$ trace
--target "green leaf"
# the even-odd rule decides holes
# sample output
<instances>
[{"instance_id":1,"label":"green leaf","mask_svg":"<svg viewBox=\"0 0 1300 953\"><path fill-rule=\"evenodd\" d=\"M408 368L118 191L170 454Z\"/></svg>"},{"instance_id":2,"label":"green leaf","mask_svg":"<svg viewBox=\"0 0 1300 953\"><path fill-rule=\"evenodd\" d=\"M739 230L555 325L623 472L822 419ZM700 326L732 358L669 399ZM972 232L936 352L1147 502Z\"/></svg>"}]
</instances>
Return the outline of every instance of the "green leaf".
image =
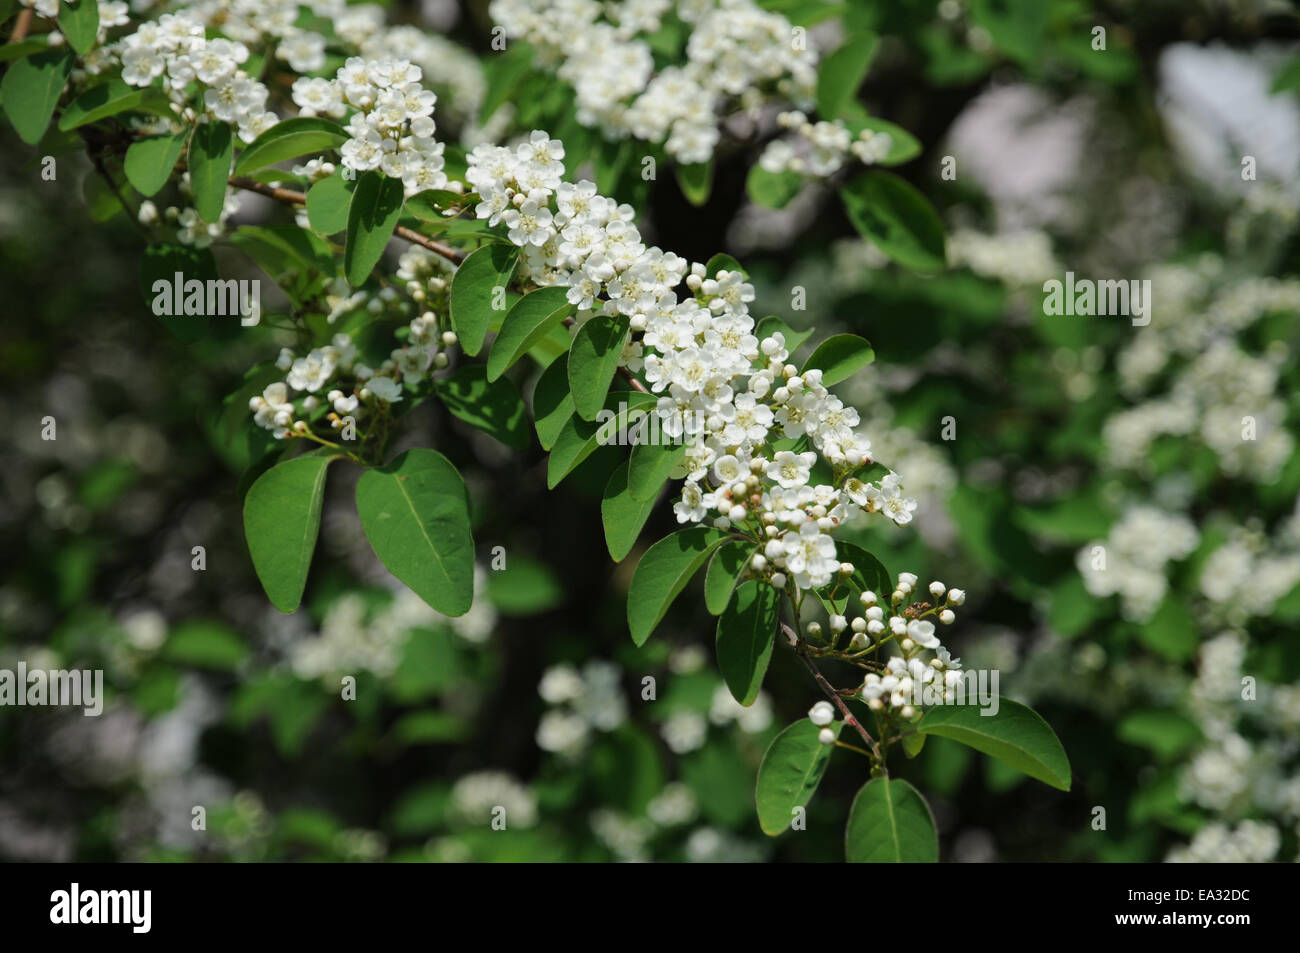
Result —
<instances>
[{"instance_id":1,"label":"green leaf","mask_svg":"<svg viewBox=\"0 0 1300 953\"><path fill-rule=\"evenodd\" d=\"M534 290L518 300L506 314L488 357L487 374L489 380L496 380L553 329L561 324L574 310L566 298L567 289L559 285ZM504 287L508 282L508 275L496 287ZM462 270L469 266L473 255L461 266ZM453 284L453 305L454 309L455 284Z\"/></svg>"},{"instance_id":2,"label":"green leaf","mask_svg":"<svg viewBox=\"0 0 1300 953\"><path fill-rule=\"evenodd\" d=\"M348 139L347 133L336 122L316 117L294 117L281 121L261 134L241 153L235 167L235 175L244 176L289 159L309 154L315 155L336 148Z\"/></svg>"},{"instance_id":3,"label":"green leaf","mask_svg":"<svg viewBox=\"0 0 1300 953\"><path fill-rule=\"evenodd\" d=\"M460 616L470 609L473 598L474 549L470 529L468 494L463 480L453 465L441 454L430 449L410 449L384 467L365 470L357 484L356 501L363 530L377 556L392 573L437 611L448 616Z\"/></svg>"},{"instance_id":4,"label":"green leaf","mask_svg":"<svg viewBox=\"0 0 1300 953\"><path fill-rule=\"evenodd\" d=\"M825 120L837 119L853 101L874 56L877 40L874 34L865 33L850 38L840 47L825 58L819 67L816 95L817 111Z\"/></svg>"},{"instance_id":5,"label":"green leaf","mask_svg":"<svg viewBox=\"0 0 1300 953\"><path fill-rule=\"evenodd\" d=\"M406 203L406 210L424 222L440 225L448 224L457 217L445 214L448 209L457 209L469 205L473 198L460 193L447 190L429 189L409 197Z\"/></svg>"},{"instance_id":6,"label":"green leaf","mask_svg":"<svg viewBox=\"0 0 1300 953\"><path fill-rule=\"evenodd\" d=\"M1139 639L1147 647L1164 658L1177 662L1189 660L1195 652L1199 642L1199 634L1196 621L1182 599L1172 594L1167 595L1152 618L1145 623L1138 624Z\"/></svg>"},{"instance_id":7,"label":"green leaf","mask_svg":"<svg viewBox=\"0 0 1300 953\"><path fill-rule=\"evenodd\" d=\"M99 27L98 0L71 0L59 3L58 23L60 29L73 49L79 54L85 54L95 43Z\"/></svg>"},{"instance_id":8,"label":"green leaf","mask_svg":"<svg viewBox=\"0 0 1300 953\"><path fill-rule=\"evenodd\" d=\"M782 334L786 342L785 346L788 352L792 355L811 337L815 329L810 328L804 331L797 331L792 328L783 320L776 316L767 316L758 322L754 333L760 341L778 332Z\"/></svg>"},{"instance_id":9,"label":"green leaf","mask_svg":"<svg viewBox=\"0 0 1300 953\"><path fill-rule=\"evenodd\" d=\"M1275 95L1280 92L1300 90L1300 54L1288 60L1274 77L1270 92Z\"/></svg>"},{"instance_id":10,"label":"green leaf","mask_svg":"<svg viewBox=\"0 0 1300 953\"><path fill-rule=\"evenodd\" d=\"M851 807L846 829L846 860L857 863L933 863L938 861L938 839L933 817L925 800L907 781L899 779L877 778L870 781L860 790Z\"/></svg>"},{"instance_id":11,"label":"green leaf","mask_svg":"<svg viewBox=\"0 0 1300 953\"><path fill-rule=\"evenodd\" d=\"M0 63L6 62L24 57L31 53L42 50L47 48L47 36L39 36L34 38L30 37L19 42L10 42L0 46Z\"/></svg>"},{"instance_id":12,"label":"green leaf","mask_svg":"<svg viewBox=\"0 0 1300 953\"><path fill-rule=\"evenodd\" d=\"M1071 783L1071 770L1065 751L1049 725L1033 709L999 696L997 714L985 715L985 709L972 705L937 706L928 709L917 726L918 731L955 740L1000 760L1057 789L1068 791Z\"/></svg>"},{"instance_id":13,"label":"green leaf","mask_svg":"<svg viewBox=\"0 0 1300 953\"><path fill-rule=\"evenodd\" d=\"M820 729L806 717L784 729L773 741L764 754L758 770L755 799L760 828L769 836L779 835L791 825L795 808L806 807L816 790L830 761L835 745L823 745L819 739ZM843 723L838 721L829 726L838 735Z\"/></svg>"},{"instance_id":14,"label":"green leaf","mask_svg":"<svg viewBox=\"0 0 1300 953\"><path fill-rule=\"evenodd\" d=\"M892 173L880 171L869 171L848 184L840 193L849 218L859 233L874 243L880 250L903 266L920 271L936 271L944 268L946 260L943 228L938 215L925 197L905 181Z\"/></svg>"},{"instance_id":15,"label":"green leaf","mask_svg":"<svg viewBox=\"0 0 1300 953\"><path fill-rule=\"evenodd\" d=\"M63 110L58 126L61 131L69 131L123 112L165 101L159 90L151 87L142 88L132 87L117 79L110 79L83 92Z\"/></svg>"},{"instance_id":16,"label":"green leaf","mask_svg":"<svg viewBox=\"0 0 1300 953\"><path fill-rule=\"evenodd\" d=\"M717 550L710 561L706 574L704 587L706 607L711 614L716 616L721 614L727 609L739 578L756 548L754 543L741 540L731 540Z\"/></svg>"},{"instance_id":17,"label":"green leaf","mask_svg":"<svg viewBox=\"0 0 1300 953\"><path fill-rule=\"evenodd\" d=\"M644 644L662 619L672 603L716 548L729 537L713 527L693 526L670 535L651 546L638 562L629 588L627 610L631 638L638 647Z\"/></svg>"},{"instance_id":18,"label":"green leaf","mask_svg":"<svg viewBox=\"0 0 1300 953\"><path fill-rule=\"evenodd\" d=\"M854 571L849 578L850 587L857 592L870 591L876 594L879 599L886 600L893 589L893 583L887 570L877 558L861 547L851 542L837 539L835 543L838 557L841 562L850 562L854 567ZM833 601L838 611L843 614L848 599L838 599Z\"/></svg>"},{"instance_id":19,"label":"green leaf","mask_svg":"<svg viewBox=\"0 0 1300 953\"><path fill-rule=\"evenodd\" d=\"M535 427L541 446L548 451L552 449L565 423L574 415L574 405L568 384L566 362L556 360L546 367L538 379L534 389L532 398Z\"/></svg>"},{"instance_id":20,"label":"green leaf","mask_svg":"<svg viewBox=\"0 0 1300 953\"><path fill-rule=\"evenodd\" d=\"M716 647L720 670L731 693L742 705L751 705L757 699L774 647L776 630L779 622L780 592L765 582L750 579L737 588L727 608L719 618L716 629Z\"/></svg>"},{"instance_id":21,"label":"green leaf","mask_svg":"<svg viewBox=\"0 0 1300 953\"><path fill-rule=\"evenodd\" d=\"M185 146L186 132L160 136L135 141L126 151L124 162L124 172L131 185L145 197L154 195L168 182Z\"/></svg>"},{"instance_id":22,"label":"green leaf","mask_svg":"<svg viewBox=\"0 0 1300 953\"><path fill-rule=\"evenodd\" d=\"M511 98L512 94L530 68L532 59L531 49L525 44L512 42L506 50L485 58L483 69L486 80L486 90L479 108L478 123L484 123L497 109Z\"/></svg>"},{"instance_id":23,"label":"green leaf","mask_svg":"<svg viewBox=\"0 0 1300 953\"><path fill-rule=\"evenodd\" d=\"M55 49L37 52L16 61L9 67L0 84L0 96L3 100L5 112L21 139L29 145L36 145L44 135L74 63L74 56L70 51Z\"/></svg>"},{"instance_id":24,"label":"green leaf","mask_svg":"<svg viewBox=\"0 0 1300 953\"><path fill-rule=\"evenodd\" d=\"M846 124L855 137L864 129L869 129L874 132L888 135L892 144L885 158L877 160L878 165L891 166L906 163L921 153L921 143L907 130L891 122L867 115L862 115L851 120Z\"/></svg>"},{"instance_id":25,"label":"green leaf","mask_svg":"<svg viewBox=\"0 0 1300 953\"><path fill-rule=\"evenodd\" d=\"M224 206L226 190L234 152L234 143L230 126L223 122L213 121L196 126L189 148L189 167L191 186L195 208L202 219L207 222L218 222Z\"/></svg>"},{"instance_id":26,"label":"green leaf","mask_svg":"<svg viewBox=\"0 0 1300 953\"><path fill-rule=\"evenodd\" d=\"M787 205L803 188L806 179L798 173L791 171L777 173L771 172L756 164L750 170L746 182L746 190L751 200L760 205L779 209Z\"/></svg>"},{"instance_id":27,"label":"green leaf","mask_svg":"<svg viewBox=\"0 0 1300 953\"><path fill-rule=\"evenodd\" d=\"M622 430L626 429L628 421L644 413L647 406L657 402L654 396L631 391L611 393L607 399L606 409L612 411L608 418L597 422L584 421L574 415L565 419L559 429L548 459L547 476L548 489L552 489L600 446L612 442Z\"/></svg>"},{"instance_id":28,"label":"green leaf","mask_svg":"<svg viewBox=\"0 0 1300 953\"><path fill-rule=\"evenodd\" d=\"M479 364L464 364L453 375L436 382L436 391L444 404L453 415L493 437L504 444L518 450L526 450L530 442L524 403L514 383L506 377L490 382L486 376L484 367Z\"/></svg>"},{"instance_id":29,"label":"green leaf","mask_svg":"<svg viewBox=\"0 0 1300 953\"><path fill-rule=\"evenodd\" d=\"M683 195L693 206L703 206L708 200L712 187L714 168L712 160L708 162L675 166L677 181Z\"/></svg>"},{"instance_id":30,"label":"green leaf","mask_svg":"<svg viewBox=\"0 0 1300 953\"><path fill-rule=\"evenodd\" d=\"M241 637L221 623L213 621L189 621L177 625L170 633L162 652L164 657L178 663L199 667L230 670L236 668L249 654L249 649Z\"/></svg>"},{"instance_id":31,"label":"green leaf","mask_svg":"<svg viewBox=\"0 0 1300 953\"><path fill-rule=\"evenodd\" d=\"M507 561L506 568L489 572L486 593L487 600L503 615L514 617L534 615L550 610L561 604L564 599L564 591L555 575L546 564L512 552Z\"/></svg>"},{"instance_id":32,"label":"green leaf","mask_svg":"<svg viewBox=\"0 0 1300 953\"><path fill-rule=\"evenodd\" d=\"M345 273L350 286L359 287L366 282L375 266L379 262L400 218L404 197L402 180L387 177L378 172L371 171L362 174L358 179L349 208L345 254Z\"/></svg>"},{"instance_id":33,"label":"green leaf","mask_svg":"<svg viewBox=\"0 0 1300 953\"><path fill-rule=\"evenodd\" d=\"M338 454L310 453L281 463L266 471L250 488L244 502L243 512L245 533L255 570L272 604L282 612L293 612L300 604L318 534L327 468Z\"/></svg>"},{"instance_id":34,"label":"green leaf","mask_svg":"<svg viewBox=\"0 0 1300 953\"><path fill-rule=\"evenodd\" d=\"M623 461L612 473L604 491L601 504L602 520L607 547L613 560L620 563L632 549L656 504L656 500L640 501L633 498L627 489L628 462Z\"/></svg>"},{"instance_id":35,"label":"green leaf","mask_svg":"<svg viewBox=\"0 0 1300 953\"><path fill-rule=\"evenodd\" d=\"M570 348L567 363L569 383L578 415L585 420L593 420L602 408L622 355L624 344L629 334L629 326L627 317L613 315L594 316L579 328Z\"/></svg>"},{"instance_id":36,"label":"green leaf","mask_svg":"<svg viewBox=\"0 0 1300 953\"><path fill-rule=\"evenodd\" d=\"M812 354L804 363L802 370L819 369L823 371L822 384L828 387L843 381L874 361L874 351L866 340L855 334L836 334L819 344Z\"/></svg>"},{"instance_id":37,"label":"green leaf","mask_svg":"<svg viewBox=\"0 0 1300 953\"><path fill-rule=\"evenodd\" d=\"M1202 740L1202 733L1196 723L1180 712L1169 710L1150 710L1134 712L1124 717L1116 729L1116 737L1129 744L1137 745L1152 751L1160 758L1168 760L1182 755Z\"/></svg>"},{"instance_id":38,"label":"green leaf","mask_svg":"<svg viewBox=\"0 0 1300 953\"><path fill-rule=\"evenodd\" d=\"M320 180L311 186L307 193L306 208L311 228L324 235L333 235L347 228L351 201L358 181L336 174Z\"/></svg>"},{"instance_id":39,"label":"green leaf","mask_svg":"<svg viewBox=\"0 0 1300 953\"><path fill-rule=\"evenodd\" d=\"M218 278L216 262L210 249L170 243L158 243L147 247L141 259L139 277L141 293L146 305L162 324L182 342L191 343L205 336L210 326L210 316L206 314L190 315L175 312L174 286L179 272L182 294L185 283L196 280L204 282Z\"/></svg>"},{"instance_id":40,"label":"green leaf","mask_svg":"<svg viewBox=\"0 0 1300 953\"><path fill-rule=\"evenodd\" d=\"M452 279L450 294L450 317L465 353L471 356L477 355L483 346L491 321L496 288L501 288L500 299L504 303L504 289L508 288L518 259L518 250L514 246L502 243L491 243L471 253L459 266Z\"/></svg>"},{"instance_id":41,"label":"green leaf","mask_svg":"<svg viewBox=\"0 0 1300 953\"><path fill-rule=\"evenodd\" d=\"M711 277L716 277L721 271L738 272L747 279L748 273L736 258L725 253L715 253L706 264L706 274Z\"/></svg>"},{"instance_id":42,"label":"green leaf","mask_svg":"<svg viewBox=\"0 0 1300 953\"><path fill-rule=\"evenodd\" d=\"M675 444L643 442L635 445L630 455L628 483L629 491L635 500L655 500L671 474L684 460L687 448L684 443Z\"/></svg>"}]
</instances>

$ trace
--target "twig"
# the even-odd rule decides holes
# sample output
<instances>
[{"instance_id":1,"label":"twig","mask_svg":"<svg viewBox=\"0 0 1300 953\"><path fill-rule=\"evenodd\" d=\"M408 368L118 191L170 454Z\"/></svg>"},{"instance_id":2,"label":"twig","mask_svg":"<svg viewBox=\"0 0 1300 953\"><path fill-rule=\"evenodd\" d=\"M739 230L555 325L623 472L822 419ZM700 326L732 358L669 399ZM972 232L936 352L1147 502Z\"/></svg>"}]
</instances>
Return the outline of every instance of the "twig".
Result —
<instances>
[{"instance_id":1,"label":"twig","mask_svg":"<svg viewBox=\"0 0 1300 953\"><path fill-rule=\"evenodd\" d=\"M229 181L232 186L257 193L287 204L305 205L306 199L305 193L263 183L242 177L232 177ZM460 264L465 256L451 247L432 239L404 226L398 226L395 231L395 236L425 248L456 264Z\"/></svg>"},{"instance_id":2,"label":"twig","mask_svg":"<svg viewBox=\"0 0 1300 953\"><path fill-rule=\"evenodd\" d=\"M801 649L802 641L790 626L782 621L781 626L784 633L794 646L796 653L825 694L839 709L845 722L854 728L869 747L877 763L883 764L883 758L876 742L849 709L838 692L826 679L807 655Z\"/></svg>"},{"instance_id":3,"label":"twig","mask_svg":"<svg viewBox=\"0 0 1300 953\"><path fill-rule=\"evenodd\" d=\"M29 7L25 7L20 13L17 19L13 30L7 42L9 44L15 44L21 42L27 37L33 16L33 10Z\"/></svg>"}]
</instances>

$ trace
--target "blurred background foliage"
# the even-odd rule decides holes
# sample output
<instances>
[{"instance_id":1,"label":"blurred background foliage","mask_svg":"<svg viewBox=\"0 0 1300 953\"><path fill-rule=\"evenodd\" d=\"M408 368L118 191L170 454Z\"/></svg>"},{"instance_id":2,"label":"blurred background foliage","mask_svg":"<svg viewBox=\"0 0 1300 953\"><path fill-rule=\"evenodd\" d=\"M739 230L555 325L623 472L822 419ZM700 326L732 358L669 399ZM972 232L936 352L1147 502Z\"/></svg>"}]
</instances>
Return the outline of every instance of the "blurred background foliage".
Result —
<instances>
[{"instance_id":1,"label":"blurred background foliage","mask_svg":"<svg viewBox=\"0 0 1300 953\"><path fill-rule=\"evenodd\" d=\"M1300 616L1297 264L1300 24L1291 8L1258 1L993 0L824 3L777 0L763 5L804 16L819 47L864 28L883 38L860 99L871 113L912 131L923 151L897 170L933 200L948 228L950 269L925 278L897 268L857 237L830 189L811 183L779 211L750 203L744 184L762 146L743 136L723 141L708 202L693 206L671 175L622 177L620 192L643 203L648 240L700 261L721 250L742 259L760 290L755 314L778 313L795 327L856 331L874 343L876 366L844 386L884 461L922 503L914 526L859 534L888 567L966 588L971 598L951 641L966 667L997 667L1003 693L1033 704L1057 731L1074 764L1074 790L1060 795L942 738L896 769L931 795L946 860L1295 859L1300 808L1300 656L1287 649ZM145 241L70 143L53 183L40 180L38 157L6 131L0 159L0 268L6 294L0 340L7 442L0 513L7 563L0 589L0 666L103 668L110 700L99 719L64 709L0 709L0 858L24 860L840 860L843 816L861 780L859 764L836 758L809 811L808 831L764 838L753 813L753 775L767 742L817 700L802 670L778 650L760 703L741 711L715 674L711 621L700 598L678 600L660 637L637 651L625 632L624 598L634 558L614 566L603 546L598 500L616 453L599 452L555 493L546 492L541 448L515 454L428 403L412 410L404 445L436 446L469 482L481 568L474 610L451 621L426 608L377 564L347 504L357 472L335 468L305 606L288 617L270 607L250 567L240 524L240 474L253 452L236 393L247 368L274 355L272 331L257 327L187 345L161 329L141 303L136 277ZM572 91L541 73L508 74L488 48L486 4L431 1L392 16L449 36L482 58L482 96L499 99L498 136L544 126L599 164L621 149L567 122ZM1042 282L1065 274L1154 280L1153 322L1043 316ZM1098 543L1127 580L1114 595L1081 564ZM1257 416L1258 448L1224 437L1224 422ZM213 246L224 275L249 269L236 247ZM1164 553L1159 538L1189 528L1192 548ZM644 535L651 541L676 525L663 504ZM507 807L508 832L490 829L492 806ZM1240 700L1239 676L1257 679L1257 698ZM239 218L258 223L272 211L250 202ZM343 675L357 679L355 702L339 697ZM207 831L192 830L193 806L207 808ZM57 419L57 440L40 439L44 416ZM1093 26L1106 27L1107 50L1092 49ZM193 546L205 547L206 570L191 569ZM1242 180L1245 155L1256 159L1257 178Z\"/></svg>"}]
</instances>

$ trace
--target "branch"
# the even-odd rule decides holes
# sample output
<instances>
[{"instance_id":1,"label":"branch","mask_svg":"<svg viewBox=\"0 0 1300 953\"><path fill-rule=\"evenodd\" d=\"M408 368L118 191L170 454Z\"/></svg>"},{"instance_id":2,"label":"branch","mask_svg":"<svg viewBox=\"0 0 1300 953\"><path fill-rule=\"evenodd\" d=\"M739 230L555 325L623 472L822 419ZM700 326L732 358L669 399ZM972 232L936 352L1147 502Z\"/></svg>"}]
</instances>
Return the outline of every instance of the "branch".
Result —
<instances>
[{"instance_id":1,"label":"branch","mask_svg":"<svg viewBox=\"0 0 1300 953\"><path fill-rule=\"evenodd\" d=\"M839 709L845 722L854 728L871 750L877 763L883 764L883 759L877 743L861 724L844 702L838 691L831 685L801 648L803 642L789 625L782 621L781 626L783 632L795 647L796 654L803 662L819 686L827 696Z\"/></svg>"},{"instance_id":2,"label":"branch","mask_svg":"<svg viewBox=\"0 0 1300 953\"><path fill-rule=\"evenodd\" d=\"M29 7L25 7L20 13L17 19L13 30L8 40L8 44L15 44L21 42L27 37L33 17L33 10Z\"/></svg>"},{"instance_id":3,"label":"branch","mask_svg":"<svg viewBox=\"0 0 1300 953\"><path fill-rule=\"evenodd\" d=\"M306 197L304 193L255 181L244 177L232 177L229 181L232 186L257 193L283 203L295 205L305 205ZM460 264L465 256L451 247L404 226L398 226L395 231L395 236L425 248L456 264Z\"/></svg>"}]
</instances>

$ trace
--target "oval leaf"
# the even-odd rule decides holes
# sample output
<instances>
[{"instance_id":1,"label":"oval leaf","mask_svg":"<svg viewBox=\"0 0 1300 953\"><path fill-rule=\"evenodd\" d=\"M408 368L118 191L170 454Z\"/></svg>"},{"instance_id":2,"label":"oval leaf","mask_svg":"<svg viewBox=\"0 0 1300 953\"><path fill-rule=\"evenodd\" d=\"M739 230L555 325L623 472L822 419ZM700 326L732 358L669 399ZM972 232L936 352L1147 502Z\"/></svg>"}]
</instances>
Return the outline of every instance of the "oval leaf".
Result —
<instances>
[{"instance_id":1,"label":"oval leaf","mask_svg":"<svg viewBox=\"0 0 1300 953\"><path fill-rule=\"evenodd\" d=\"M723 613L729 604L738 579L755 549L755 544L740 540L732 540L719 548L710 561L705 578L705 600L708 611L715 616Z\"/></svg>"},{"instance_id":2,"label":"oval leaf","mask_svg":"<svg viewBox=\"0 0 1300 953\"><path fill-rule=\"evenodd\" d=\"M744 706L751 705L758 696L773 650L779 618L780 592L767 583L752 580L742 584L735 592L727 608L719 618L716 630L716 647L720 670L731 693Z\"/></svg>"},{"instance_id":3,"label":"oval leaf","mask_svg":"<svg viewBox=\"0 0 1300 953\"><path fill-rule=\"evenodd\" d=\"M155 194L167 183L184 148L186 140L186 132L154 137L134 142L126 151L124 162L124 171L130 184L146 198Z\"/></svg>"},{"instance_id":4,"label":"oval leaf","mask_svg":"<svg viewBox=\"0 0 1300 953\"><path fill-rule=\"evenodd\" d=\"M605 538L611 557L617 562L622 561L634 546L650 514L655 506L656 500L636 501L627 490L628 463L624 461L614 470L605 488L601 504L601 512Z\"/></svg>"},{"instance_id":5,"label":"oval leaf","mask_svg":"<svg viewBox=\"0 0 1300 953\"><path fill-rule=\"evenodd\" d=\"M365 283L374 267L379 262L400 218L404 196L402 180L387 177L372 170L363 174L358 180L349 206L345 255L345 274L350 286L359 287Z\"/></svg>"},{"instance_id":6,"label":"oval leaf","mask_svg":"<svg viewBox=\"0 0 1300 953\"><path fill-rule=\"evenodd\" d=\"M202 219L207 222L218 222L224 206L227 185L234 153L234 143L230 126L223 122L212 121L197 126L189 145L189 167L191 186L195 208Z\"/></svg>"},{"instance_id":7,"label":"oval leaf","mask_svg":"<svg viewBox=\"0 0 1300 953\"><path fill-rule=\"evenodd\" d=\"M507 378L490 381L486 378L483 366L479 364L467 364L461 366L454 374L436 383L437 394L452 414L510 447L520 450L526 449L530 441L523 401L513 382Z\"/></svg>"},{"instance_id":8,"label":"oval leaf","mask_svg":"<svg viewBox=\"0 0 1300 953\"><path fill-rule=\"evenodd\" d=\"M819 739L820 729L806 717L784 729L773 741L764 754L758 770L755 801L761 829L770 836L777 836L790 826L795 808L806 807L815 792L830 761L835 746L822 744ZM843 723L836 720L830 727L837 735Z\"/></svg>"},{"instance_id":9,"label":"oval leaf","mask_svg":"<svg viewBox=\"0 0 1300 953\"><path fill-rule=\"evenodd\" d=\"M365 470L357 484L356 501L363 530L378 558L399 579L437 611L448 616L461 616L472 606L474 551L471 538L467 489L458 471L444 456L430 449L413 449L401 454L385 467Z\"/></svg>"},{"instance_id":10,"label":"oval leaf","mask_svg":"<svg viewBox=\"0 0 1300 953\"><path fill-rule=\"evenodd\" d=\"M58 25L72 48L79 54L84 54L95 44L99 27L98 0L68 0L59 4Z\"/></svg>"},{"instance_id":11,"label":"oval leaf","mask_svg":"<svg viewBox=\"0 0 1300 953\"><path fill-rule=\"evenodd\" d=\"M874 351L866 340L855 334L837 334L820 343L802 367L804 371L814 369L822 369L822 384L829 387L846 379L858 370L871 364L874 359Z\"/></svg>"},{"instance_id":12,"label":"oval leaf","mask_svg":"<svg viewBox=\"0 0 1300 953\"><path fill-rule=\"evenodd\" d=\"M656 543L642 556L635 569L628 593L627 610L630 633L635 644L639 646L644 644L667 612L668 608L715 549L729 537L713 527L694 526L675 533Z\"/></svg>"},{"instance_id":13,"label":"oval leaf","mask_svg":"<svg viewBox=\"0 0 1300 953\"><path fill-rule=\"evenodd\" d=\"M61 131L67 131L139 107L153 106L160 103L165 106L166 100L157 89L151 87L143 88L132 87L118 79L112 79L86 90L63 110L58 126Z\"/></svg>"},{"instance_id":14,"label":"oval leaf","mask_svg":"<svg viewBox=\"0 0 1300 953\"><path fill-rule=\"evenodd\" d=\"M293 612L300 604L318 534L327 467L338 455L312 453L285 461L267 471L253 483L244 501L243 517L246 537L255 570L272 604L282 612Z\"/></svg>"},{"instance_id":15,"label":"oval leaf","mask_svg":"<svg viewBox=\"0 0 1300 953\"><path fill-rule=\"evenodd\" d=\"M574 414L574 403L568 387L566 363L557 359L545 368L534 387L532 401L536 432L543 449L551 450L565 423Z\"/></svg>"},{"instance_id":16,"label":"oval leaf","mask_svg":"<svg viewBox=\"0 0 1300 953\"><path fill-rule=\"evenodd\" d=\"M9 66L0 84L0 96L3 100L5 112L21 139L30 146L39 142L46 130L73 66L74 56L70 51L55 49L37 52L16 61Z\"/></svg>"},{"instance_id":17,"label":"oval leaf","mask_svg":"<svg viewBox=\"0 0 1300 953\"><path fill-rule=\"evenodd\" d=\"M919 732L949 738L987 754L1059 790L1069 791L1071 783L1071 771L1067 755L1051 727L1033 710L1017 702L999 696L996 714L983 714L987 709L972 705L948 705L929 708L916 727Z\"/></svg>"},{"instance_id":18,"label":"oval leaf","mask_svg":"<svg viewBox=\"0 0 1300 953\"><path fill-rule=\"evenodd\" d=\"M850 39L824 59L818 71L816 98L818 113L826 120L837 119L853 101L874 56L877 40L873 34L861 34Z\"/></svg>"},{"instance_id":19,"label":"oval leaf","mask_svg":"<svg viewBox=\"0 0 1300 953\"><path fill-rule=\"evenodd\" d=\"M672 472L685 459L686 447L684 443L673 444L644 442L636 444L630 454L628 487L633 497L640 500L652 500L656 498Z\"/></svg>"},{"instance_id":20,"label":"oval leaf","mask_svg":"<svg viewBox=\"0 0 1300 953\"><path fill-rule=\"evenodd\" d=\"M846 830L846 860L857 863L933 863L938 861L938 839L933 817L925 800L908 782L900 779L877 778L870 781L860 790L851 807Z\"/></svg>"},{"instance_id":21,"label":"oval leaf","mask_svg":"<svg viewBox=\"0 0 1300 953\"><path fill-rule=\"evenodd\" d=\"M944 231L938 215L925 197L905 181L894 174L881 171L871 171L849 183L840 193L849 218L859 233L870 240L884 253L903 266L921 271L937 271L945 266Z\"/></svg>"},{"instance_id":22,"label":"oval leaf","mask_svg":"<svg viewBox=\"0 0 1300 953\"><path fill-rule=\"evenodd\" d=\"M258 136L241 154L235 168L235 174L243 176L285 160L308 154L317 154L336 148L349 138L337 123L317 117L294 117L281 121Z\"/></svg>"},{"instance_id":23,"label":"oval leaf","mask_svg":"<svg viewBox=\"0 0 1300 953\"><path fill-rule=\"evenodd\" d=\"M560 324L574 310L567 300L565 287L554 286L536 290L519 299L507 313L489 354L487 365L488 380L496 380L552 329Z\"/></svg>"},{"instance_id":24,"label":"oval leaf","mask_svg":"<svg viewBox=\"0 0 1300 953\"><path fill-rule=\"evenodd\" d=\"M347 179L340 175L332 175L313 184L307 192L306 207L310 224L314 230L324 235L333 235L347 228L350 204L356 187L356 179Z\"/></svg>"},{"instance_id":25,"label":"oval leaf","mask_svg":"<svg viewBox=\"0 0 1300 953\"><path fill-rule=\"evenodd\" d=\"M494 303L499 300L504 303L504 290L508 287L518 259L518 250L513 246L498 242L486 245L467 256L453 276L450 294L450 317L465 352L471 356L477 355L483 346L491 320ZM495 292L496 287L502 289L499 293Z\"/></svg>"},{"instance_id":26,"label":"oval leaf","mask_svg":"<svg viewBox=\"0 0 1300 953\"><path fill-rule=\"evenodd\" d=\"M629 332L628 321L624 316L603 315L591 318L579 328L570 348L567 364L569 381L577 412L584 420L593 420L604 405L605 399L618 367Z\"/></svg>"}]
</instances>

